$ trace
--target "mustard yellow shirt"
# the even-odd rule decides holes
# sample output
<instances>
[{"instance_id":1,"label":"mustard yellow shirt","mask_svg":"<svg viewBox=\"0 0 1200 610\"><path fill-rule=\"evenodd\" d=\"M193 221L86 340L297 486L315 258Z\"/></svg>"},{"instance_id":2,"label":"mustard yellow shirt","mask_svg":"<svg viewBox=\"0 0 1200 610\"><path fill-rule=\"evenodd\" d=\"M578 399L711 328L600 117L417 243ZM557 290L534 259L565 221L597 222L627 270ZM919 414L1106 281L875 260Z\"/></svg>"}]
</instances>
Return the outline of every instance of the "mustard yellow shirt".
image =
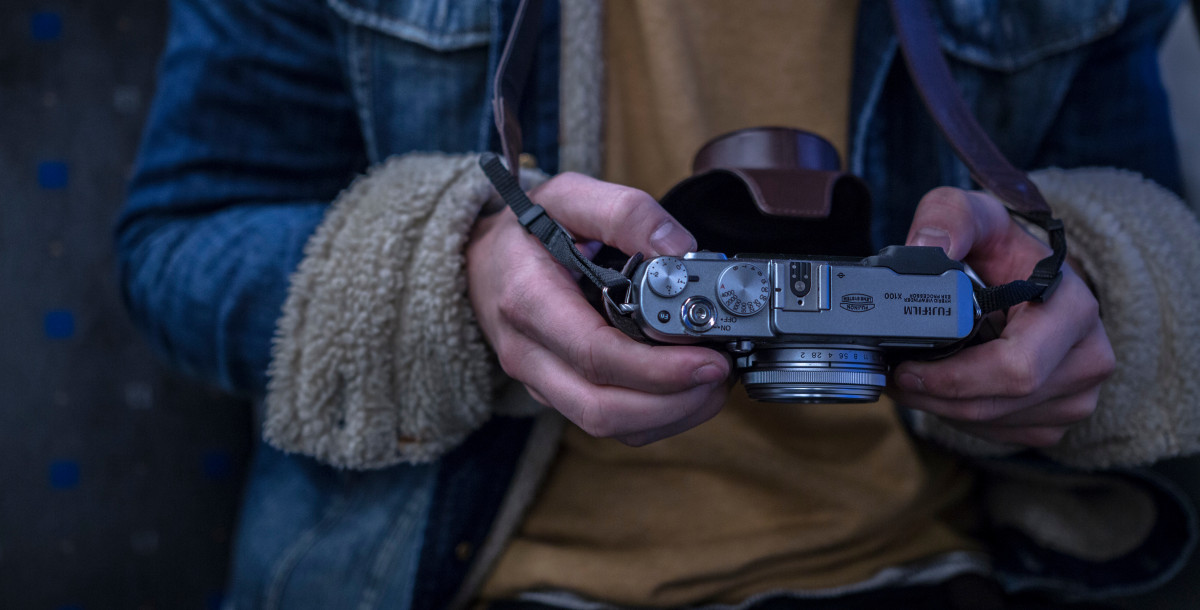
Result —
<instances>
[{"instance_id":1,"label":"mustard yellow shirt","mask_svg":"<svg viewBox=\"0 0 1200 610\"><path fill-rule=\"evenodd\" d=\"M949 457L917 446L903 429L891 403L840 405L784 405L752 402L737 388L718 417L688 432L638 449L590 436L569 426L559 457L534 505L485 586L484 598L502 598L537 589L570 590L589 598L640 606L674 606L710 602L736 603L763 591L836 587L866 580L883 568L977 546L963 531L970 521L971 474ZM711 137L737 128L767 125L795 126L822 134L844 154L856 3L844 0L773 1L769 0L624 0L606 2L607 107L605 172L607 180L636 186L658 197L689 172L694 152Z\"/></svg>"}]
</instances>

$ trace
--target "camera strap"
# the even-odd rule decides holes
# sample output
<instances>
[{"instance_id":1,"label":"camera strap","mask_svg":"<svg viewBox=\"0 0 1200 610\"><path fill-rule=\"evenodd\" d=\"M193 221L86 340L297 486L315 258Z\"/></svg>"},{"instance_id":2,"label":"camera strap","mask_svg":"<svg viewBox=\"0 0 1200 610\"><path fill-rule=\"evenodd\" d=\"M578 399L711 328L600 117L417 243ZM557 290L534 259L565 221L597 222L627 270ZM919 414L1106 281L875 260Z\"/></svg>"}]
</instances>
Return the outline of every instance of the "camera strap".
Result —
<instances>
[{"instance_id":1,"label":"camera strap","mask_svg":"<svg viewBox=\"0 0 1200 610\"><path fill-rule=\"evenodd\" d=\"M515 213L521 225L541 242L560 264L581 274L602 290L606 307L610 313L623 314L622 307L609 295L609 289L618 287L627 290L631 283L628 276L615 270L595 264L577 249L574 237L541 207L531 201L519 184L519 159L523 142L519 119L519 109L534 57L542 10L542 0L520 0L513 24L498 64L494 81L493 111L507 168L496 154L487 151L480 156L479 165L504 201ZM635 322L626 315L610 315L611 322L630 337L645 336ZM633 269L643 258L638 252L625 267Z\"/></svg>"},{"instance_id":2,"label":"camera strap","mask_svg":"<svg viewBox=\"0 0 1200 610\"><path fill-rule=\"evenodd\" d=\"M1053 217L1051 209L1036 186L1025 173L1012 166L978 123L962 97L939 45L937 32L925 0L889 0L889 6L909 73L930 115L978 184L998 198L1014 214L1046 231L1053 253L1037 263L1030 278L976 291L983 313L1005 309L1025 301L1041 302L1050 296L1061 280L1061 268L1067 253L1065 231L1061 221Z\"/></svg>"},{"instance_id":3,"label":"camera strap","mask_svg":"<svg viewBox=\"0 0 1200 610\"><path fill-rule=\"evenodd\" d=\"M907 69L931 117L975 179L985 189L993 194L1014 214L1046 231L1053 253L1037 263L1029 279L976 290L976 297L984 314L1005 309L1025 301L1040 302L1049 298L1061 279L1067 248L1063 223L1054 217L1048 204L1028 176L1011 165L986 134L962 98L937 41L937 31L924 0L888 0ZM495 75L493 107L503 152L508 164L507 171L495 153L481 155L480 166L523 225L540 240L561 264L581 273L604 290L608 309L622 309L608 294L608 288L630 285L625 274L597 265L578 252L572 236L527 197L516 179L522 143L518 112L533 60L542 10L542 0L521 0ZM609 316L616 322L625 316Z\"/></svg>"},{"instance_id":4,"label":"camera strap","mask_svg":"<svg viewBox=\"0 0 1200 610\"><path fill-rule=\"evenodd\" d=\"M522 226L541 241L556 259L568 267L581 273L598 286L603 288L627 285L630 281L618 271L597 265L584 256L575 246L575 239L568 231L547 215L545 209L531 201L520 186L518 179L509 172L495 153L486 152L481 155L479 163L484 172L500 194L502 199L512 208Z\"/></svg>"},{"instance_id":5,"label":"camera strap","mask_svg":"<svg viewBox=\"0 0 1200 610\"><path fill-rule=\"evenodd\" d=\"M496 154L486 151L480 156L479 164L502 198L517 216L519 222L544 245L559 263L580 273L602 290L606 308L617 315L610 315L612 323L629 336L641 338L645 336L635 322L625 314L622 305L613 300L608 289L620 287L627 290L632 282L625 274L596 264L583 255L575 245L575 239L567 230L549 216L542 207L532 202L521 187L516 176L509 172ZM627 264L627 269L633 269L642 259L641 253L636 253Z\"/></svg>"}]
</instances>

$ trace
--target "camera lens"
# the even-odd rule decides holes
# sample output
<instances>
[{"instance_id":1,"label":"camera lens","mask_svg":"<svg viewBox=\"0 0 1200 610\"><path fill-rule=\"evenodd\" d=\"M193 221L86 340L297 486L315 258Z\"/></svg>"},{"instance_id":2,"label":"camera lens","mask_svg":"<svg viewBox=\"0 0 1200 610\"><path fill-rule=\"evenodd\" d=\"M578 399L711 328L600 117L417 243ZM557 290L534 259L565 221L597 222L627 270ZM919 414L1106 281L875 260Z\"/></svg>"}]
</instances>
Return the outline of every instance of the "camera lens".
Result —
<instances>
[{"instance_id":1,"label":"camera lens","mask_svg":"<svg viewBox=\"0 0 1200 610\"><path fill-rule=\"evenodd\" d=\"M881 349L843 345L779 345L762 347L750 354L737 358L736 365L747 393L753 399L767 402L802 403L872 402L877 400L886 384L886 366Z\"/></svg>"}]
</instances>

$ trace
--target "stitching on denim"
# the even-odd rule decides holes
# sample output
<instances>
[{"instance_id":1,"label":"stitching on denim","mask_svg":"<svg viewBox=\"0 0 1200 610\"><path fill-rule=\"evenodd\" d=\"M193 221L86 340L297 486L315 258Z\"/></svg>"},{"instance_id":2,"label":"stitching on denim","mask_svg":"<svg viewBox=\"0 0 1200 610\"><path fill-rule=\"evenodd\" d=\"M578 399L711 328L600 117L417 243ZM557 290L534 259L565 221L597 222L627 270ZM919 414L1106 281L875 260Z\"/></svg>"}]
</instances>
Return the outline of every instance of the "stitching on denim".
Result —
<instances>
[{"instance_id":1,"label":"stitching on denim","mask_svg":"<svg viewBox=\"0 0 1200 610\"><path fill-rule=\"evenodd\" d=\"M486 99L490 101L484 104L484 108L480 118L478 141L478 150L488 150L490 146L492 131L495 127L494 110L490 102L494 95L494 81L500 56L502 52L501 42L506 34L501 31L503 20L501 14L502 9L500 0L491 0L490 5L491 24L489 26L489 42L488 63L486 72L485 91Z\"/></svg>"},{"instance_id":2,"label":"stitching on denim","mask_svg":"<svg viewBox=\"0 0 1200 610\"><path fill-rule=\"evenodd\" d=\"M877 106L882 93L887 76L895 59L898 40L893 36L884 51L884 57L877 72L872 78L868 93L856 122L856 127L854 141L851 148L850 172L859 176L863 175L863 171L868 125L875 115Z\"/></svg>"},{"instance_id":3,"label":"stitching on denim","mask_svg":"<svg viewBox=\"0 0 1200 610\"><path fill-rule=\"evenodd\" d=\"M352 85L357 102L356 106L369 159L372 164L378 162L380 154L375 126L373 107L372 80L369 73L369 46L366 41L361 40L357 27L349 26L346 38L348 65Z\"/></svg>"},{"instance_id":4,"label":"stitching on denim","mask_svg":"<svg viewBox=\"0 0 1200 610\"><path fill-rule=\"evenodd\" d=\"M370 569L369 578L358 606L362 610L370 610L377 607L382 592L390 581L387 576L394 573L398 549L413 554L413 570L405 574L399 574L408 584L408 596L403 605L393 610L406 610L412 606L412 598L415 588L412 583L416 565L420 557L421 544L401 545L410 538L404 534L415 532L419 534L424 529L422 525L418 525L427 519L429 509L432 502L432 485L421 484L394 519ZM428 477L433 475L427 471L423 476Z\"/></svg>"},{"instance_id":5,"label":"stitching on denim","mask_svg":"<svg viewBox=\"0 0 1200 610\"><path fill-rule=\"evenodd\" d=\"M321 535L332 528L347 512L350 502L345 496L338 496L317 524L301 534L293 544L284 551L272 570L264 601L264 609L279 609L286 583L304 555L314 547Z\"/></svg>"},{"instance_id":6,"label":"stitching on denim","mask_svg":"<svg viewBox=\"0 0 1200 610\"><path fill-rule=\"evenodd\" d=\"M449 6L449 0L438 0L435 19L435 25L440 28L444 28L448 20Z\"/></svg>"},{"instance_id":7,"label":"stitching on denim","mask_svg":"<svg viewBox=\"0 0 1200 610\"><path fill-rule=\"evenodd\" d=\"M460 583L460 587L447 607L451 610L459 610L470 607L470 601L484 585L486 575L491 572L522 520L549 470L561 438L566 420L555 411L546 410L537 416L516 464L508 489L500 503L490 529L477 550L473 561Z\"/></svg>"},{"instance_id":8,"label":"stitching on denim","mask_svg":"<svg viewBox=\"0 0 1200 610\"><path fill-rule=\"evenodd\" d=\"M490 28L474 29L461 32L438 32L421 27L397 18L387 17L362 8L351 6L343 0L327 0L329 6L340 16L352 24L377 30L389 35L444 51L459 50L488 43L491 39Z\"/></svg>"},{"instance_id":9,"label":"stitching on denim","mask_svg":"<svg viewBox=\"0 0 1200 610\"><path fill-rule=\"evenodd\" d=\"M1007 50L995 51L977 43L962 43L943 26L939 31L939 42L946 53L963 62L985 68L1004 71L1015 71L1050 56L1084 46L1113 33L1124 23L1127 5L1120 2L1109 4L1109 10L1091 20L1051 33L1046 33L1038 38L1045 42L1027 47L1019 54Z\"/></svg>"}]
</instances>

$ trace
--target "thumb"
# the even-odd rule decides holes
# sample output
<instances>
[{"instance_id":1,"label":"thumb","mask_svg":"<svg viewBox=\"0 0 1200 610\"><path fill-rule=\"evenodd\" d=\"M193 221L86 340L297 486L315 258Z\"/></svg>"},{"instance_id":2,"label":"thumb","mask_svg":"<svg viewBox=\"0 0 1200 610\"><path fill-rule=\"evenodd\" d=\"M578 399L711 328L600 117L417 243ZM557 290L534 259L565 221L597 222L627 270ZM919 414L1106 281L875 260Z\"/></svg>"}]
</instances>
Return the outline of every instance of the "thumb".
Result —
<instances>
[{"instance_id":1,"label":"thumb","mask_svg":"<svg viewBox=\"0 0 1200 610\"><path fill-rule=\"evenodd\" d=\"M577 238L599 240L606 244L616 247L629 255L639 251L648 256L679 255L697 249L695 238L649 195L643 191L594 179L580 174L564 173L546 182L531 193L531 198Z\"/></svg>"},{"instance_id":2,"label":"thumb","mask_svg":"<svg viewBox=\"0 0 1200 610\"><path fill-rule=\"evenodd\" d=\"M940 246L951 259L962 260L970 251L978 249L994 239L1009 220L1006 212L999 202L986 194L949 187L943 187L929 191L919 203L910 228L906 244L916 246Z\"/></svg>"},{"instance_id":3,"label":"thumb","mask_svg":"<svg viewBox=\"0 0 1200 610\"><path fill-rule=\"evenodd\" d=\"M950 258L968 262L984 280L993 285L1027 277L1037 262L1050 253L1050 249L1014 222L1001 202L987 193L945 187L933 190L924 196L918 206L906 241L907 245L941 246Z\"/></svg>"}]
</instances>

